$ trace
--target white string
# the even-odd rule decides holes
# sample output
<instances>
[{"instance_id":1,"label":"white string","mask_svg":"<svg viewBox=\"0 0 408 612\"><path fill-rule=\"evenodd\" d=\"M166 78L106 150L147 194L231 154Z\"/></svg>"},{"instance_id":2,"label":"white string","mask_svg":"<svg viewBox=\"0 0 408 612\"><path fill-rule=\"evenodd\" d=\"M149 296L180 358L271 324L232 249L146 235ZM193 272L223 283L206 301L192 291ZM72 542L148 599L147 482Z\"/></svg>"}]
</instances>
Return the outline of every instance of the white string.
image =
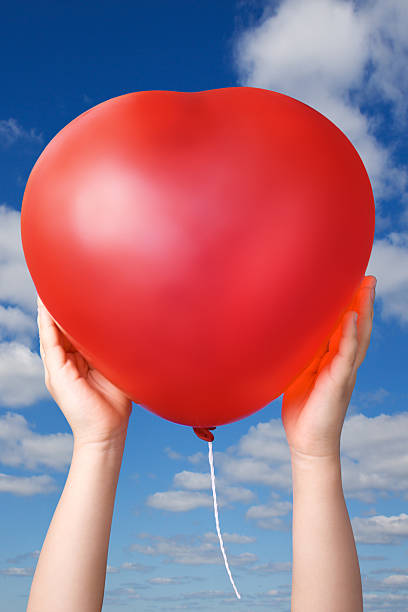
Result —
<instances>
[{"instance_id":1,"label":"white string","mask_svg":"<svg viewBox=\"0 0 408 612\"><path fill-rule=\"evenodd\" d=\"M224 547L219 525L218 513L216 496L215 485L215 479L213 461L212 442L208 442L209 448L209 459L211 475L211 480L213 496L214 508L216 527L221 549L223 556L227 572L236 595L238 599L242 598L238 592L231 574L228 563Z\"/></svg>"}]
</instances>

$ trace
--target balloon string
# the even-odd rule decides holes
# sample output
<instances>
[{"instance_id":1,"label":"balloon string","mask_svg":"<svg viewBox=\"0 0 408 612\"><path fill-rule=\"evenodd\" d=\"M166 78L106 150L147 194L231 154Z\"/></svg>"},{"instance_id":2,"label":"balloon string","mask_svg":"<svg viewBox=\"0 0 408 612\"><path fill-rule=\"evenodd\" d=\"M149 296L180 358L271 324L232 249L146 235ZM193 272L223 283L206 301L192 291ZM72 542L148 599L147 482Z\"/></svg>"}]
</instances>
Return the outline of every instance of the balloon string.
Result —
<instances>
[{"instance_id":1,"label":"balloon string","mask_svg":"<svg viewBox=\"0 0 408 612\"><path fill-rule=\"evenodd\" d=\"M225 565L229 578L234 589L236 595L239 600L241 597L236 587L230 571L224 547L219 525L218 513L215 486L215 480L213 460L212 446L212 442L208 442L209 448L209 459L211 475L211 480L213 496L214 508L215 519L217 532L219 540L220 546L224 560Z\"/></svg>"}]
</instances>

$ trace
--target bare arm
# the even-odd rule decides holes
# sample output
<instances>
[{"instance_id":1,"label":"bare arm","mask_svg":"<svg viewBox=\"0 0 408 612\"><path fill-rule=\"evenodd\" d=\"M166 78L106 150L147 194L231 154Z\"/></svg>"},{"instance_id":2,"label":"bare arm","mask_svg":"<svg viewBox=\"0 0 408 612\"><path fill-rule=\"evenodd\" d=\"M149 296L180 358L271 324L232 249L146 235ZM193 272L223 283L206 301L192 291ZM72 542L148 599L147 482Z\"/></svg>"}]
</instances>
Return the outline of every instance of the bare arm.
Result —
<instances>
[{"instance_id":1,"label":"bare arm","mask_svg":"<svg viewBox=\"0 0 408 612\"><path fill-rule=\"evenodd\" d=\"M296 457L292 452L293 508L293 529L292 612L321 612L329 610L333 612L358 612L363 611L361 578L354 538L342 489L340 456L328 457Z\"/></svg>"},{"instance_id":2,"label":"bare arm","mask_svg":"<svg viewBox=\"0 0 408 612\"><path fill-rule=\"evenodd\" d=\"M100 612L103 600L107 558L114 503L132 404L130 399L88 364L84 358L61 332L43 305L39 300L39 316L40 350L44 368L46 386L67 419L73 431L74 447L70 469L63 492L55 511L44 542L33 579L28 603L27 612Z\"/></svg>"},{"instance_id":3,"label":"bare arm","mask_svg":"<svg viewBox=\"0 0 408 612\"><path fill-rule=\"evenodd\" d=\"M293 492L293 531L292 612L362 612L363 607L361 578L355 542L342 489L340 454L340 438L344 420L356 380L357 370L363 361L369 345L373 315L373 301L370 290L375 284L375 277L366 276L363 281L351 305L329 342L285 392L282 405L282 418L291 453ZM358 313L358 321L353 320L353 313Z\"/></svg>"},{"instance_id":4,"label":"bare arm","mask_svg":"<svg viewBox=\"0 0 408 612\"><path fill-rule=\"evenodd\" d=\"M120 470L124 443L111 446L102 446L94 445L74 446L72 461L66 483L46 536L37 565L31 588L27 612L99 612L102 608L109 540L116 488Z\"/></svg>"}]
</instances>

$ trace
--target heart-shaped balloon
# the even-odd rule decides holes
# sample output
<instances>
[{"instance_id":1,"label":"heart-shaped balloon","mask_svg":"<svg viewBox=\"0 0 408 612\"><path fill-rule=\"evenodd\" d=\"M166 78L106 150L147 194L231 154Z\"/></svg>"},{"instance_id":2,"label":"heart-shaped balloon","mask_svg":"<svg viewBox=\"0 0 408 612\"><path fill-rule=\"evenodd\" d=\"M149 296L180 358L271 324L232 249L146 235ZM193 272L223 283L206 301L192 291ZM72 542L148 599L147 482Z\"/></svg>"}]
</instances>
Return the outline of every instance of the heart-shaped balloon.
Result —
<instances>
[{"instance_id":1,"label":"heart-shaped balloon","mask_svg":"<svg viewBox=\"0 0 408 612\"><path fill-rule=\"evenodd\" d=\"M235 421L253 413L278 397L307 365L338 324L364 277L374 239L375 211L371 184L357 150L336 126L316 110L286 95L258 88L236 87L197 92L151 91L130 93L103 102L74 119L53 138L37 161L29 177L24 194L21 219L22 242L26 261L36 289L54 320L88 361L137 403L172 422L204 428Z\"/></svg>"}]
</instances>

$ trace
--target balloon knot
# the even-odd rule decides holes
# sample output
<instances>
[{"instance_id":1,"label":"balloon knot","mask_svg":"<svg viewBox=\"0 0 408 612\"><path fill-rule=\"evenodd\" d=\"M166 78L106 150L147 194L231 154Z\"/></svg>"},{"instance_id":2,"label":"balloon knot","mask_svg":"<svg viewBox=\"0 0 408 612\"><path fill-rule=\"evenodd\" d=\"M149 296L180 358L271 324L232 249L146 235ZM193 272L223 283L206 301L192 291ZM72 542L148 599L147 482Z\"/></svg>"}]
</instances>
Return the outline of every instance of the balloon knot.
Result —
<instances>
[{"instance_id":1,"label":"balloon knot","mask_svg":"<svg viewBox=\"0 0 408 612\"><path fill-rule=\"evenodd\" d=\"M200 427L193 427L193 430L196 435L201 439L208 442L212 442L214 439L214 435L209 431L215 429L215 427L202 428Z\"/></svg>"}]
</instances>

